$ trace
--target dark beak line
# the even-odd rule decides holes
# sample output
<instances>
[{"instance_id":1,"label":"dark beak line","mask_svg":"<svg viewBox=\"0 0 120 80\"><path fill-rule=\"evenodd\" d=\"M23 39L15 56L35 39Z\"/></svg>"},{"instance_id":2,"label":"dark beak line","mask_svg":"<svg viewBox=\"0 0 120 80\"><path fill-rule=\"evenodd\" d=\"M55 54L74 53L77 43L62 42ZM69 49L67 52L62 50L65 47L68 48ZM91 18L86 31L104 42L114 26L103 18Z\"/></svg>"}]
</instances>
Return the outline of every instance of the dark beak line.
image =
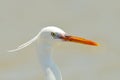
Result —
<instances>
[{"instance_id":1,"label":"dark beak line","mask_svg":"<svg viewBox=\"0 0 120 80\"><path fill-rule=\"evenodd\" d=\"M93 46L99 46L99 44L98 43L91 40L90 40L83 38L75 36L67 35L59 37L65 41L68 41L73 42L85 44Z\"/></svg>"}]
</instances>

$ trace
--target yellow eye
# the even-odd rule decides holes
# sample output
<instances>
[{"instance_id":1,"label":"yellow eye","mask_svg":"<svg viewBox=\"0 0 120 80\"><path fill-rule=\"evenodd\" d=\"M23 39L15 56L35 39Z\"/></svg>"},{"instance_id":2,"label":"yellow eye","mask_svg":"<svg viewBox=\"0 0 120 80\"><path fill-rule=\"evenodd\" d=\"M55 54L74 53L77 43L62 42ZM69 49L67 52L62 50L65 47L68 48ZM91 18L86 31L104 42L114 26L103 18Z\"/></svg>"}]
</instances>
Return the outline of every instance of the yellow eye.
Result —
<instances>
[{"instance_id":1,"label":"yellow eye","mask_svg":"<svg viewBox=\"0 0 120 80\"><path fill-rule=\"evenodd\" d=\"M56 37L56 34L53 32L51 32L51 35L54 37Z\"/></svg>"}]
</instances>

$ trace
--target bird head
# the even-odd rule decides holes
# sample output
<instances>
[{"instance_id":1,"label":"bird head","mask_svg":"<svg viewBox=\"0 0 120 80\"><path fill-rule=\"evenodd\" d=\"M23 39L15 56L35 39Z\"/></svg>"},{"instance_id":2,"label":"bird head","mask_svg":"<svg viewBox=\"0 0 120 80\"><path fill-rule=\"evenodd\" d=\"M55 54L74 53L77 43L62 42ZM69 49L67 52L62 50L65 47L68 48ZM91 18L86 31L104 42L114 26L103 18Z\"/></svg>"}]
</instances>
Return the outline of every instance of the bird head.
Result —
<instances>
[{"instance_id":1,"label":"bird head","mask_svg":"<svg viewBox=\"0 0 120 80\"><path fill-rule=\"evenodd\" d=\"M26 47L37 40L40 41L44 41L45 43L52 44L59 41L70 42L80 43L94 46L98 46L99 44L93 41L83 38L71 35L69 35L66 33L61 29L57 27L53 26L48 26L50 27L46 27L41 30L36 36L27 42L17 47L16 49L10 50L7 52L14 52L22 49ZM40 36L40 40L39 38Z\"/></svg>"},{"instance_id":2,"label":"bird head","mask_svg":"<svg viewBox=\"0 0 120 80\"><path fill-rule=\"evenodd\" d=\"M57 27L51 26L47 27L46 27L41 30L40 39L46 42L47 43L54 43L58 41L71 42L80 43L94 46L98 46L98 43L95 42L84 38L71 35L70 35L66 33L61 29Z\"/></svg>"}]
</instances>

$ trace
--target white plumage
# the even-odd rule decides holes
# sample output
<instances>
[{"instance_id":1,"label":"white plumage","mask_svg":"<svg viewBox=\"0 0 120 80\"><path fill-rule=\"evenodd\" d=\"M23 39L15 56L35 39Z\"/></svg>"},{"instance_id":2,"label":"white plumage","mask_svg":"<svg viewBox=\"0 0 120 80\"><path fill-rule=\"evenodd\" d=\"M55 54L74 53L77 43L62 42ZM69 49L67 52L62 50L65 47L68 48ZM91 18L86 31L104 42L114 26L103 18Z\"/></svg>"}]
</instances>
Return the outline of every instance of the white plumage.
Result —
<instances>
[{"instance_id":1,"label":"white plumage","mask_svg":"<svg viewBox=\"0 0 120 80\"><path fill-rule=\"evenodd\" d=\"M62 80L61 72L60 71L53 61L51 55L51 48L54 43L59 41L67 41L80 43L85 44L96 46L98 46L98 44L97 43L90 40L84 39L79 37L73 36L66 34L62 29L52 26L48 26L50 27L46 27L41 30L36 36L27 42L21 45L15 49L8 51L9 52L14 52L22 49L26 47L35 41L37 41L37 51L39 55L38 58L39 56L40 63L42 66L42 70L44 71L45 79L46 80Z\"/></svg>"}]
</instances>

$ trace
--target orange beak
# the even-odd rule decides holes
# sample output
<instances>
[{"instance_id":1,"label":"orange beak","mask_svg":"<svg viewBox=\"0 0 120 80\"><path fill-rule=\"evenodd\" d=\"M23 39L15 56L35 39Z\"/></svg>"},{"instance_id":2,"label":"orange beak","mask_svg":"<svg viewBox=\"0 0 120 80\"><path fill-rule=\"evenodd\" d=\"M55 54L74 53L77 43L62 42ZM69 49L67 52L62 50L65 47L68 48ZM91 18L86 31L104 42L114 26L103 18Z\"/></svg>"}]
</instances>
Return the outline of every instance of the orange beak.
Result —
<instances>
[{"instance_id":1,"label":"orange beak","mask_svg":"<svg viewBox=\"0 0 120 80\"><path fill-rule=\"evenodd\" d=\"M98 46L100 45L96 42L89 40L79 37L75 36L70 36L66 35L68 36L63 36L61 37L63 40L73 42L85 44L94 46Z\"/></svg>"}]
</instances>

